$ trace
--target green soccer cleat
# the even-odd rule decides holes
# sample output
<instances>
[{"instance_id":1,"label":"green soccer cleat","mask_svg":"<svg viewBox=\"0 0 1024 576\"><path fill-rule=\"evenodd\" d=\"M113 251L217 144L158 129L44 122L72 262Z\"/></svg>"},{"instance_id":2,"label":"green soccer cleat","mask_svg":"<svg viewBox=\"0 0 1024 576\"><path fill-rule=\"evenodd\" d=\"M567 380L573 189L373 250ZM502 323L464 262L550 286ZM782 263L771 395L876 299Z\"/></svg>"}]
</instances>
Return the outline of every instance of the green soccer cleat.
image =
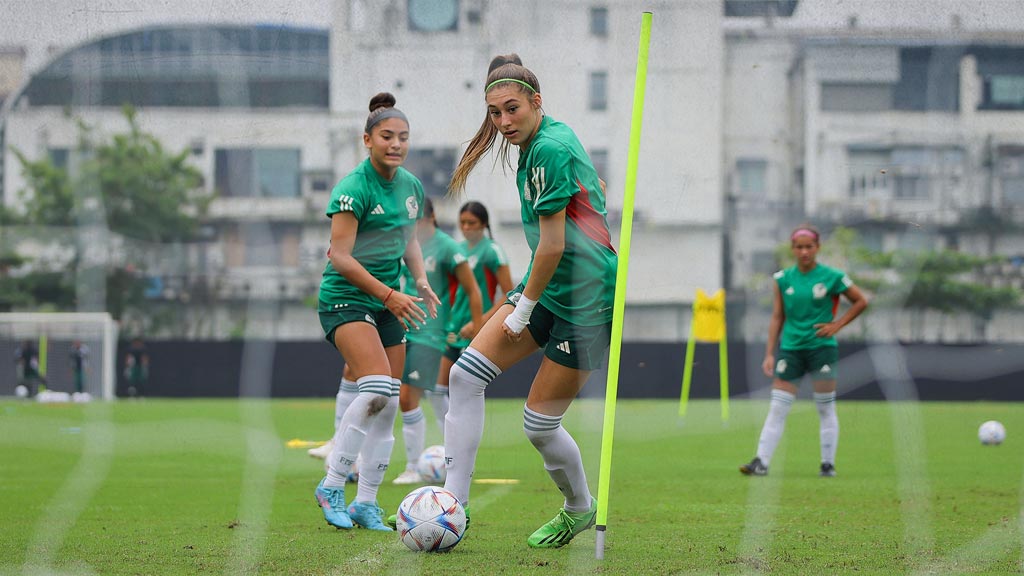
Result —
<instances>
[{"instance_id":1,"label":"green soccer cleat","mask_svg":"<svg viewBox=\"0 0 1024 576\"><path fill-rule=\"evenodd\" d=\"M559 511L558 515L533 533L528 539L528 546L535 548L558 548L563 546L573 539L576 535L593 526L596 518L597 506L596 499L592 499L590 508L587 512L577 513L567 512L564 508Z\"/></svg>"}]
</instances>

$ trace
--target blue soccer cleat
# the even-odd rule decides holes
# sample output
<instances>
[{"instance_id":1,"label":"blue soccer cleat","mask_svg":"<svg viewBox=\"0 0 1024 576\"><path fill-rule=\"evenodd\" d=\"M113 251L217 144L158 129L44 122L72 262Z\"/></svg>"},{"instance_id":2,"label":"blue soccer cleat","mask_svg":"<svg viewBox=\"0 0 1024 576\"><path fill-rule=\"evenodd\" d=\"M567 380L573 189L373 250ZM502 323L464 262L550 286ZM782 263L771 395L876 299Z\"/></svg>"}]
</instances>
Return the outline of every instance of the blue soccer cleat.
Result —
<instances>
[{"instance_id":1,"label":"blue soccer cleat","mask_svg":"<svg viewBox=\"0 0 1024 576\"><path fill-rule=\"evenodd\" d=\"M348 516L354 522L360 526L367 529L379 531L394 531L382 521L383 511L375 502L353 502L348 508Z\"/></svg>"},{"instance_id":2,"label":"blue soccer cleat","mask_svg":"<svg viewBox=\"0 0 1024 576\"><path fill-rule=\"evenodd\" d=\"M326 476L318 485L315 491L315 497L327 523L339 529L350 529L354 527L351 519L345 508L345 502L344 487L339 488L325 487L324 484Z\"/></svg>"}]
</instances>

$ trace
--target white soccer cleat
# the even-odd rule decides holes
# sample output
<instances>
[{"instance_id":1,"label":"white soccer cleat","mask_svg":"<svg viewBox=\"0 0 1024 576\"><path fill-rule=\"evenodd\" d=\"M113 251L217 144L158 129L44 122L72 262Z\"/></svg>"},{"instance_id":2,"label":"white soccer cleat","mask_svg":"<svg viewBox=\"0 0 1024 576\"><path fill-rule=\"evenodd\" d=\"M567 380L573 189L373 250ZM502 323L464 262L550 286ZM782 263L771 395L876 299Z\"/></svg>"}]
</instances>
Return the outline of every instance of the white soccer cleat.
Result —
<instances>
[{"instance_id":1,"label":"white soccer cleat","mask_svg":"<svg viewBox=\"0 0 1024 576\"><path fill-rule=\"evenodd\" d=\"M422 484L423 480L418 472L409 470L405 470L397 477L393 480L393 484L398 485L403 485Z\"/></svg>"},{"instance_id":2,"label":"white soccer cleat","mask_svg":"<svg viewBox=\"0 0 1024 576\"><path fill-rule=\"evenodd\" d=\"M320 446L308 449L307 452L309 456L319 459L327 459L333 448L333 438Z\"/></svg>"}]
</instances>

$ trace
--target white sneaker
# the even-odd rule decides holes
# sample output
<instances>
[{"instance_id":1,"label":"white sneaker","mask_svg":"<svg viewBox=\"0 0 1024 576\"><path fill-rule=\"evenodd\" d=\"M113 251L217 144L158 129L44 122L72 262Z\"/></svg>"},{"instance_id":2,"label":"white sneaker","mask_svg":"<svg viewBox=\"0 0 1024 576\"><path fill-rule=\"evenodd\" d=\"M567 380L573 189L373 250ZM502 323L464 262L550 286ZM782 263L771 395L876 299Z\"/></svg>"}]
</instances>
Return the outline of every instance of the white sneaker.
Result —
<instances>
[{"instance_id":1,"label":"white sneaker","mask_svg":"<svg viewBox=\"0 0 1024 576\"><path fill-rule=\"evenodd\" d=\"M419 484L423 483L421 476L416 471L406 470L393 480L393 484L400 485L404 485Z\"/></svg>"},{"instance_id":2,"label":"white sneaker","mask_svg":"<svg viewBox=\"0 0 1024 576\"><path fill-rule=\"evenodd\" d=\"M307 451L309 456L320 459L327 459L333 448L333 438L319 447L311 448Z\"/></svg>"}]
</instances>

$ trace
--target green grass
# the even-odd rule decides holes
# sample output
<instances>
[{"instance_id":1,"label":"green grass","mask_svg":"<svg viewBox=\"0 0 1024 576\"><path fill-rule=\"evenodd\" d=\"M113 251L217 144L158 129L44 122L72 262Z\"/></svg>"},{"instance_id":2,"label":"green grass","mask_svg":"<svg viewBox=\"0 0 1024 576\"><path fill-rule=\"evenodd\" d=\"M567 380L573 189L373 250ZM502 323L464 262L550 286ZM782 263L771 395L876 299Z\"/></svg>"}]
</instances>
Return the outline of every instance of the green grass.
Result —
<instances>
[{"instance_id":1,"label":"green grass","mask_svg":"<svg viewBox=\"0 0 1024 576\"><path fill-rule=\"evenodd\" d=\"M782 574L1019 573L1022 567L1021 511L1024 465L1024 405L1007 403L885 403L840 401L839 477L818 478L818 416L809 400L796 403L768 478L746 478L736 468L752 456L768 403L761 401L733 401L731 423L721 425L717 402L692 402L684 423L671 401L621 401L618 409L605 560L594 560L595 531L586 531L563 550L528 549L525 537L555 514L562 501L521 430L522 400L488 401L487 427L477 466L477 478L516 478L517 485L473 485L473 529L449 555L412 554L391 534L335 530L324 523L311 495L323 469L302 450L284 447L289 438L324 439L332 424L333 401L156 400L80 405L47 405L9 401L0 403L0 573L110 574L729 574L768 572ZM602 402L578 400L564 421L582 447L593 493L597 492ZM399 441L379 502L391 512L409 488L389 484L405 462ZM1010 434L1004 446L983 448L976 439L976 428L986 419L1002 420ZM436 430L430 418L428 443L436 442Z\"/></svg>"}]
</instances>

